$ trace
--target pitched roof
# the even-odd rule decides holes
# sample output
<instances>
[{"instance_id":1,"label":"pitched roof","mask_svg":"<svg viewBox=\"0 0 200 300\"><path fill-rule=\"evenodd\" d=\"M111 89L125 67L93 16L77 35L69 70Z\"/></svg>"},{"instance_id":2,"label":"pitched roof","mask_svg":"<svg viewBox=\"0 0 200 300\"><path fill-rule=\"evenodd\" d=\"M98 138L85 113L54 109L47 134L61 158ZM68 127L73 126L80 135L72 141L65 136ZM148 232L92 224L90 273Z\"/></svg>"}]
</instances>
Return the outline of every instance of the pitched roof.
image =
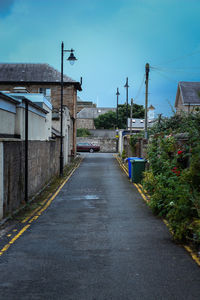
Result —
<instances>
[{"instance_id":1,"label":"pitched roof","mask_svg":"<svg viewBox=\"0 0 200 300\"><path fill-rule=\"evenodd\" d=\"M182 97L183 105L200 105L200 82L179 82L178 86L178 90L177 95L180 93ZM177 101L176 102L177 104Z\"/></svg>"},{"instance_id":2,"label":"pitched roof","mask_svg":"<svg viewBox=\"0 0 200 300\"><path fill-rule=\"evenodd\" d=\"M61 80L61 73L48 64L36 63L0 63L0 83L7 82L22 82L53 83L59 83ZM63 77L64 83L70 83L79 84L79 85L81 89L80 83L65 75Z\"/></svg>"},{"instance_id":3,"label":"pitched roof","mask_svg":"<svg viewBox=\"0 0 200 300\"><path fill-rule=\"evenodd\" d=\"M80 119L94 119L98 117L98 116L108 112L109 111L116 111L116 108L109 108L101 107L95 108L97 107L90 108L86 108L88 107L84 108L77 114L77 118Z\"/></svg>"},{"instance_id":4,"label":"pitched roof","mask_svg":"<svg viewBox=\"0 0 200 300\"><path fill-rule=\"evenodd\" d=\"M155 110L155 107L152 105L151 104L148 108L148 110Z\"/></svg>"}]
</instances>

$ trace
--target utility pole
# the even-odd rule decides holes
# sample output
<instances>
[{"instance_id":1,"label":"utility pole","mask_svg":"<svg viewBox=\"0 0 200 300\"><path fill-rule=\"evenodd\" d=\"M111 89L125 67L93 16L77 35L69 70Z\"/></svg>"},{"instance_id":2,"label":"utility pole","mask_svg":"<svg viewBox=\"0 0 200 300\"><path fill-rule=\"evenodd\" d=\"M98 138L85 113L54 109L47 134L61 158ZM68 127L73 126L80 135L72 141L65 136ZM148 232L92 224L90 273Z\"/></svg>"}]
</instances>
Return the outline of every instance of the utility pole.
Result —
<instances>
[{"instance_id":1,"label":"utility pole","mask_svg":"<svg viewBox=\"0 0 200 300\"><path fill-rule=\"evenodd\" d=\"M116 92L117 98L117 112L116 116L117 114L116 118L117 117L116 124L117 130L119 126L118 121L118 101L119 103L118 99L120 98L118 98L120 94L118 88L117 89L117 94Z\"/></svg>"},{"instance_id":2,"label":"utility pole","mask_svg":"<svg viewBox=\"0 0 200 300\"><path fill-rule=\"evenodd\" d=\"M127 130L128 128L128 87L129 89L128 80L128 76L126 79L126 84L124 86L126 89L126 120Z\"/></svg>"},{"instance_id":3,"label":"utility pole","mask_svg":"<svg viewBox=\"0 0 200 300\"><path fill-rule=\"evenodd\" d=\"M24 99L25 103L25 201L27 204L28 200L28 174L29 176L28 168L28 146L29 142L28 141L29 137L28 132L29 123L28 116L29 118L28 113L28 100L26 99Z\"/></svg>"},{"instance_id":4,"label":"utility pole","mask_svg":"<svg viewBox=\"0 0 200 300\"><path fill-rule=\"evenodd\" d=\"M132 133L132 120L133 106L133 98L131 98L131 106L130 119L130 136Z\"/></svg>"},{"instance_id":5,"label":"utility pole","mask_svg":"<svg viewBox=\"0 0 200 300\"><path fill-rule=\"evenodd\" d=\"M148 107L148 88L149 74L149 70L150 68L149 63L146 63L145 69L146 77L145 86L146 84L145 100L145 139L148 139L147 127L148 121L148 117L147 113Z\"/></svg>"}]
</instances>

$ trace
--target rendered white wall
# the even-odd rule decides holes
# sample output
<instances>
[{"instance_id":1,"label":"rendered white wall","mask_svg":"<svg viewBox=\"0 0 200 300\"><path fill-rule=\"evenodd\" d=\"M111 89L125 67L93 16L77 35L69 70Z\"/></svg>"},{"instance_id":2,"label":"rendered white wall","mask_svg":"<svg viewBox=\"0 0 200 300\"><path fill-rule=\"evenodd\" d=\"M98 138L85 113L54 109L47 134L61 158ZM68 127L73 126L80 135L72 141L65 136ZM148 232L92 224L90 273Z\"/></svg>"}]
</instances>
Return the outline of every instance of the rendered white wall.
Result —
<instances>
[{"instance_id":1,"label":"rendered white wall","mask_svg":"<svg viewBox=\"0 0 200 300\"><path fill-rule=\"evenodd\" d=\"M15 114L10 112L6 111L0 109L0 133L3 134L15 134Z\"/></svg>"},{"instance_id":2,"label":"rendered white wall","mask_svg":"<svg viewBox=\"0 0 200 300\"><path fill-rule=\"evenodd\" d=\"M0 219L4 218L3 217L3 209L4 193L4 166L3 161L4 159L3 144L4 143L0 142Z\"/></svg>"}]
</instances>

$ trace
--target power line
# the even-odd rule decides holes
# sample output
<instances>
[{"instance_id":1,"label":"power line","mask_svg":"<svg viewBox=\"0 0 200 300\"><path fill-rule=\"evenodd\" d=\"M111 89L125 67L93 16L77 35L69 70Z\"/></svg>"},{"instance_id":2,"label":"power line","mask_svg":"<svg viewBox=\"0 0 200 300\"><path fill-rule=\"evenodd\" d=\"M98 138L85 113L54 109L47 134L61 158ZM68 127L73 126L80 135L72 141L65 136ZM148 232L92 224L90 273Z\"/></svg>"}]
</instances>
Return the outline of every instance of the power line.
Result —
<instances>
[{"instance_id":1,"label":"power line","mask_svg":"<svg viewBox=\"0 0 200 300\"><path fill-rule=\"evenodd\" d=\"M189 71L189 69L174 69L170 68L172 69L168 68L170 69L166 68L160 68L152 66L151 69L151 70L155 71L159 71L169 73L179 73L193 75L195 76L200 75L200 69L199 67L199 72ZM198 70L198 68L194 68L197 70ZM192 68L191 69L192 71Z\"/></svg>"},{"instance_id":2,"label":"power line","mask_svg":"<svg viewBox=\"0 0 200 300\"><path fill-rule=\"evenodd\" d=\"M145 79L145 75L144 75L140 86L137 92L135 99L136 100L139 96L141 92Z\"/></svg>"},{"instance_id":3,"label":"power line","mask_svg":"<svg viewBox=\"0 0 200 300\"><path fill-rule=\"evenodd\" d=\"M200 54L200 50L193 52L183 56L178 57L174 59L167 61L164 63L159 64L158 66L160 66L168 64L172 62L175 62L184 58L189 57L190 57L196 54Z\"/></svg>"},{"instance_id":4,"label":"power line","mask_svg":"<svg viewBox=\"0 0 200 300\"><path fill-rule=\"evenodd\" d=\"M161 71L155 70L154 71L154 72L167 79L170 81L178 83L177 82L178 80L173 79L168 76L167 75L162 73Z\"/></svg>"}]
</instances>

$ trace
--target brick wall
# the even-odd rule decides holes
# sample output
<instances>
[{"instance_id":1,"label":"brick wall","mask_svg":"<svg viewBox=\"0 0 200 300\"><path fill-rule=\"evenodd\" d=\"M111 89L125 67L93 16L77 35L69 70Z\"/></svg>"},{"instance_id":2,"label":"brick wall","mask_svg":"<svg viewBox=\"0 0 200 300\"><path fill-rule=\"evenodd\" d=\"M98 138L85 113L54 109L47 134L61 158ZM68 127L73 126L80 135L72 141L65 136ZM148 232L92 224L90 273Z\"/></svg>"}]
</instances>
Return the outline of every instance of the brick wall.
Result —
<instances>
[{"instance_id":1,"label":"brick wall","mask_svg":"<svg viewBox=\"0 0 200 300\"><path fill-rule=\"evenodd\" d=\"M3 206L4 214L3 212L4 218L7 213L10 213L17 209L24 199L24 142L20 141L15 142L11 141L9 142L3 141L4 171L4 201ZM54 175L58 174L59 170L59 161L60 139L53 141L29 141L29 158L28 162L29 166L29 185L28 183L29 197L30 197L37 193Z\"/></svg>"}]
</instances>

